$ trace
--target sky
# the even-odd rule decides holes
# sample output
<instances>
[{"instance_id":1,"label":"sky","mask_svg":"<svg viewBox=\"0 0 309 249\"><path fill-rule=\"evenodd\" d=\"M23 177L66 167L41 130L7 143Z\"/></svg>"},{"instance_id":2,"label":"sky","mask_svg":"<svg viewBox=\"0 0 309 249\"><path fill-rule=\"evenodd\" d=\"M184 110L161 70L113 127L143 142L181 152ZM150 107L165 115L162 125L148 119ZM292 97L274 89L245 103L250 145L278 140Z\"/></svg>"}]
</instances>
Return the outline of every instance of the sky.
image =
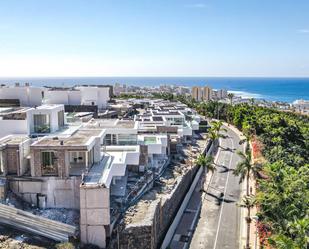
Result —
<instances>
[{"instance_id":1,"label":"sky","mask_svg":"<svg viewBox=\"0 0 309 249\"><path fill-rule=\"evenodd\" d=\"M16 77L113 76L254 76L309 77L309 0L303 0L144 0L2 0L0 4L0 77Z\"/></svg>"}]
</instances>

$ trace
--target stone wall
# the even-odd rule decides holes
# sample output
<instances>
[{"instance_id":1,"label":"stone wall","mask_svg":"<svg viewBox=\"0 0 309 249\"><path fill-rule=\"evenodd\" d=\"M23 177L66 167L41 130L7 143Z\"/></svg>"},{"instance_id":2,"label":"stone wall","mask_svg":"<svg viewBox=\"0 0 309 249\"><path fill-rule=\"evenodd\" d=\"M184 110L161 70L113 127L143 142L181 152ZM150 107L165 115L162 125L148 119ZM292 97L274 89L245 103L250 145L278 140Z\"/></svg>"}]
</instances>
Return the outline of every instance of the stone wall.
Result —
<instances>
[{"instance_id":1,"label":"stone wall","mask_svg":"<svg viewBox=\"0 0 309 249\"><path fill-rule=\"evenodd\" d=\"M158 133L161 134L159 133L177 134L178 128L179 127L164 126L157 126L157 133Z\"/></svg>"},{"instance_id":2,"label":"stone wall","mask_svg":"<svg viewBox=\"0 0 309 249\"><path fill-rule=\"evenodd\" d=\"M42 167L42 158L41 153L44 151L48 151L50 150L42 149L36 149L32 148L30 153L31 155L31 175L34 177L39 177L43 176ZM69 177L69 170L66 166L66 162L68 159L68 154L66 150L53 150L57 159L55 163L57 168L57 174L54 175L62 178Z\"/></svg>"},{"instance_id":3,"label":"stone wall","mask_svg":"<svg viewBox=\"0 0 309 249\"><path fill-rule=\"evenodd\" d=\"M7 148L6 151L7 168L7 173L10 174L15 174L13 175L20 173L18 172L19 166L19 150L18 152L19 147L17 146L12 146L14 147Z\"/></svg>"},{"instance_id":4,"label":"stone wall","mask_svg":"<svg viewBox=\"0 0 309 249\"><path fill-rule=\"evenodd\" d=\"M146 249L154 249L159 248L169 227L173 220L186 194L197 171L198 167L194 166L191 170L189 170L183 175L178 177L177 183L171 193L166 195L162 195L162 197L151 202L147 208L147 219L145 219L138 224L131 224L119 226L119 240L117 239L111 240L109 247L111 249L137 249L141 248Z\"/></svg>"}]
</instances>

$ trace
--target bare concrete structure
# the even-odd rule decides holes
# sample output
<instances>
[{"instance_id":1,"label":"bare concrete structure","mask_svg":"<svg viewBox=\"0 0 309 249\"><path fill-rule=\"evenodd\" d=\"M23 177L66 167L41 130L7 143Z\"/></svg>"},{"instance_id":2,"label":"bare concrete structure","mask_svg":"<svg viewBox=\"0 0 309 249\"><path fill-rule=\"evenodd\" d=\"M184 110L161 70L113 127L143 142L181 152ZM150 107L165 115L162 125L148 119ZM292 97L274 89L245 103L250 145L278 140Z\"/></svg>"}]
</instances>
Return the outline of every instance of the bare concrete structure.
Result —
<instances>
[{"instance_id":1,"label":"bare concrete structure","mask_svg":"<svg viewBox=\"0 0 309 249\"><path fill-rule=\"evenodd\" d=\"M100 147L104 131L78 131L66 138L52 137L45 137L33 143L30 147L30 172L31 178L27 179L17 178L10 181L11 190L28 202L38 206L38 196L45 196L45 207L68 208L79 208L80 203L79 198L79 186L81 182L81 177L83 173L90 169L93 165L101 160L101 156Z\"/></svg>"},{"instance_id":2,"label":"bare concrete structure","mask_svg":"<svg viewBox=\"0 0 309 249\"><path fill-rule=\"evenodd\" d=\"M109 237L110 228L110 193L109 188L105 188L100 182L96 182L93 178L88 176L85 180L80 187L80 224L81 242L89 244L94 244L99 246L102 248L106 248L106 238Z\"/></svg>"},{"instance_id":3,"label":"bare concrete structure","mask_svg":"<svg viewBox=\"0 0 309 249\"><path fill-rule=\"evenodd\" d=\"M24 135L10 135L5 137L0 140L0 175L4 176L11 175L21 176L25 174L29 169L29 160L27 157L29 154L29 150L31 141L28 136Z\"/></svg>"}]
</instances>

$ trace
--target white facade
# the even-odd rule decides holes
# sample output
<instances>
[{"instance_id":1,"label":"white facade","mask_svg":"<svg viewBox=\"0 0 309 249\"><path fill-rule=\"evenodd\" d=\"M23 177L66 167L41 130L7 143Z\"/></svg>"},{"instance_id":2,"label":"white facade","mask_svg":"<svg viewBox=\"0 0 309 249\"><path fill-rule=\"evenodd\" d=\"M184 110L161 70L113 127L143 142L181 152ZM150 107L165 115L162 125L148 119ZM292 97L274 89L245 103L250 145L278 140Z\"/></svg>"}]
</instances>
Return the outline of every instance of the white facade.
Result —
<instances>
[{"instance_id":1,"label":"white facade","mask_svg":"<svg viewBox=\"0 0 309 249\"><path fill-rule=\"evenodd\" d=\"M107 108L107 103L110 99L109 93L110 89L109 87L95 87L87 86L85 87L77 87L73 89L52 89L45 91L44 103L49 104L53 104L76 105L97 105L99 109Z\"/></svg>"},{"instance_id":2,"label":"white facade","mask_svg":"<svg viewBox=\"0 0 309 249\"><path fill-rule=\"evenodd\" d=\"M39 87L23 86L4 86L0 87L0 99L17 99L20 101L20 105L22 106L29 107L38 106L42 104L42 93L44 88Z\"/></svg>"},{"instance_id":3,"label":"white facade","mask_svg":"<svg viewBox=\"0 0 309 249\"><path fill-rule=\"evenodd\" d=\"M84 105L97 105L99 109L106 108L107 106L107 100L108 102L110 98L109 93L109 87L92 87L88 86L90 87L76 87L77 90L78 88L81 92L81 104Z\"/></svg>"},{"instance_id":4,"label":"white facade","mask_svg":"<svg viewBox=\"0 0 309 249\"><path fill-rule=\"evenodd\" d=\"M24 134L29 135L30 133L30 126L28 120L4 120L0 119L0 138L13 134Z\"/></svg>"},{"instance_id":5,"label":"white facade","mask_svg":"<svg viewBox=\"0 0 309 249\"><path fill-rule=\"evenodd\" d=\"M45 91L44 98L44 102L47 104L54 104L73 105L80 105L81 103L81 92L78 90L66 90L58 89L56 90L49 90Z\"/></svg>"},{"instance_id":6,"label":"white facade","mask_svg":"<svg viewBox=\"0 0 309 249\"><path fill-rule=\"evenodd\" d=\"M104 184L105 187L110 188L112 181L118 177L122 177L125 176L127 165L139 165L140 147L138 146L106 146L105 155L109 157L102 175L100 182Z\"/></svg>"},{"instance_id":7,"label":"white facade","mask_svg":"<svg viewBox=\"0 0 309 249\"><path fill-rule=\"evenodd\" d=\"M62 128L65 124L64 110L64 106L62 105L43 105L36 108L31 108L27 113L27 119L30 125L30 133L41 133L41 132L37 132L35 128L36 124L35 123L35 115L43 115L47 117L46 120L49 124L50 130L49 128L49 132L42 132L43 133L52 133L57 131ZM63 120L62 121L59 119L63 118Z\"/></svg>"}]
</instances>

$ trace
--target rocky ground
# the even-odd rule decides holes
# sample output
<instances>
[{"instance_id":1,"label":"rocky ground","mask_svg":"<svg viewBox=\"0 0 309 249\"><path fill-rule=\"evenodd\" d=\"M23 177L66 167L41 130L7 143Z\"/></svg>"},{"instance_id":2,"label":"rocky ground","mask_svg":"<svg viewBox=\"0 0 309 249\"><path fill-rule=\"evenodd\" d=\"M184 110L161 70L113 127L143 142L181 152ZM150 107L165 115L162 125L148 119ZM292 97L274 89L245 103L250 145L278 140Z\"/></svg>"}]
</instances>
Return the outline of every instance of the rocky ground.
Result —
<instances>
[{"instance_id":1,"label":"rocky ground","mask_svg":"<svg viewBox=\"0 0 309 249\"><path fill-rule=\"evenodd\" d=\"M40 237L35 236L15 230L8 227L2 226L0 226L0 248L3 249L51 249L56 248L56 243L50 240Z\"/></svg>"},{"instance_id":2,"label":"rocky ground","mask_svg":"<svg viewBox=\"0 0 309 249\"><path fill-rule=\"evenodd\" d=\"M0 249L99 249L98 247L91 245L86 245L82 246L76 241L72 242L60 243L56 242L40 236L36 236L32 234L25 233L5 226L0 225Z\"/></svg>"}]
</instances>

